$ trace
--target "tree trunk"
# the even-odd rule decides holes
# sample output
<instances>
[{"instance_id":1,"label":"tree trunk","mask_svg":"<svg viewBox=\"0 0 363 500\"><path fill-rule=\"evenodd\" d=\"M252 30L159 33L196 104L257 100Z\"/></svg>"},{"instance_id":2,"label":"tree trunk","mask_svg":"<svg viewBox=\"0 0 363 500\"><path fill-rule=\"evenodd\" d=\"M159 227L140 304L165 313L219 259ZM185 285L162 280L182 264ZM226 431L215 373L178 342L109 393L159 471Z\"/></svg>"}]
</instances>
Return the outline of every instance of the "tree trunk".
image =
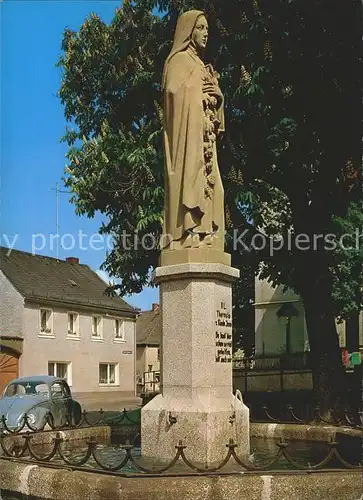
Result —
<instances>
[{"instance_id":1,"label":"tree trunk","mask_svg":"<svg viewBox=\"0 0 363 500\"><path fill-rule=\"evenodd\" d=\"M315 399L319 405L322 415L329 416L332 410L339 413L343 403L343 378L344 374L341 359L340 349L333 311L333 301L331 295L331 289L328 279L320 274L319 279L308 272L305 276L305 282L304 291L302 297L304 304L307 327L311 353L311 358L313 378L313 384Z\"/></svg>"}]
</instances>

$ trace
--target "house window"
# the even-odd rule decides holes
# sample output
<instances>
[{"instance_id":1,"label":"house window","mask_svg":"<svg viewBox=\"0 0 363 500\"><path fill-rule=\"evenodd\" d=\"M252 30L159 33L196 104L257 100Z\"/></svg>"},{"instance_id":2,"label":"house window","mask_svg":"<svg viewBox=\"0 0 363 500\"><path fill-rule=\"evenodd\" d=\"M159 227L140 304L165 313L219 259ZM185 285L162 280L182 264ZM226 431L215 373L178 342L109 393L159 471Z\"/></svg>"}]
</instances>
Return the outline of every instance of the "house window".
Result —
<instances>
[{"instance_id":1,"label":"house window","mask_svg":"<svg viewBox=\"0 0 363 500\"><path fill-rule=\"evenodd\" d=\"M68 313L68 335L78 335L78 314L76 313Z\"/></svg>"},{"instance_id":2,"label":"house window","mask_svg":"<svg viewBox=\"0 0 363 500\"><path fill-rule=\"evenodd\" d=\"M67 381L70 386L71 384L71 363L67 362L59 362L51 361L49 362L48 363L48 375L58 377L63 379Z\"/></svg>"},{"instance_id":3,"label":"house window","mask_svg":"<svg viewBox=\"0 0 363 500\"><path fill-rule=\"evenodd\" d=\"M52 311L47 309L40 309L40 332L43 334L48 334L52 333L51 321L52 317Z\"/></svg>"},{"instance_id":4,"label":"house window","mask_svg":"<svg viewBox=\"0 0 363 500\"><path fill-rule=\"evenodd\" d=\"M99 384L110 385L117 385L118 381L117 379L118 369L118 364L110 363L100 363L99 366Z\"/></svg>"},{"instance_id":5,"label":"house window","mask_svg":"<svg viewBox=\"0 0 363 500\"><path fill-rule=\"evenodd\" d=\"M114 321L114 335L116 339L124 339L124 322L121 320L116 318Z\"/></svg>"},{"instance_id":6,"label":"house window","mask_svg":"<svg viewBox=\"0 0 363 500\"><path fill-rule=\"evenodd\" d=\"M102 318L98 316L93 316L92 319L92 336L95 337L101 337L101 324Z\"/></svg>"}]
</instances>

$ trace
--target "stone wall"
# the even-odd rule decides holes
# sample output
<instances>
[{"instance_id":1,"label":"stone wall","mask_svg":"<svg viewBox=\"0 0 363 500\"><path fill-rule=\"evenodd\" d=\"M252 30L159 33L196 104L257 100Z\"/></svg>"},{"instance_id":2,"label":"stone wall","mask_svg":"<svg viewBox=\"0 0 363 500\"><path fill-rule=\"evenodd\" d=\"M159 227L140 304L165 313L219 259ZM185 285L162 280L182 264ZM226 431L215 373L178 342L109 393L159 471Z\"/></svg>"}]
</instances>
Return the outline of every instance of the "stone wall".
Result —
<instances>
[{"instance_id":1,"label":"stone wall","mask_svg":"<svg viewBox=\"0 0 363 500\"><path fill-rule=\"evenodd\" d=\"M63 469L54 469L49 467L3 459L0 458L0 493L3 498L11 498L11 494L18 493L42 500L64 500L65 498L95 500L111 499L116 500L168 500L172 499L195 500L229 500L235 498L239 500L333 500L359 500L361 496L361 472L332 472L286 473L282 472L248 473L226 475L162 477L123 477Z\"/></svg>"}]
</instances>

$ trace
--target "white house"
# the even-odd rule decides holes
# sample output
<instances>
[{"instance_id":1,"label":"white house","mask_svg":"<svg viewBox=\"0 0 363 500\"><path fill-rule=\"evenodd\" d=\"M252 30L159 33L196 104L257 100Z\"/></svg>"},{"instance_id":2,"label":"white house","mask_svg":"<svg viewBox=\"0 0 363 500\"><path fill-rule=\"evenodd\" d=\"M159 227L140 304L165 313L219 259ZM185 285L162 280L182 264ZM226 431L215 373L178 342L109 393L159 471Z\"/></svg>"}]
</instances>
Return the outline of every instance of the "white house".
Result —
<instances>
[{"instance_id":1,"label":"white house","mask_svg":"<svg viewBox=\"0 0 363 500\"><path fill-rule=\"evenodd\" d=\"M106 284L90 267L80 264L77 258L69 258L65 261L24 252L0 247L0 391L9 380L19 376L46 374L64 377L70 385L75 398L88 407L101 407L115 406L115 401L136 401L136 321L137 311L118 296L110 297L105 294Z\"/></svg>"}]
</instances>

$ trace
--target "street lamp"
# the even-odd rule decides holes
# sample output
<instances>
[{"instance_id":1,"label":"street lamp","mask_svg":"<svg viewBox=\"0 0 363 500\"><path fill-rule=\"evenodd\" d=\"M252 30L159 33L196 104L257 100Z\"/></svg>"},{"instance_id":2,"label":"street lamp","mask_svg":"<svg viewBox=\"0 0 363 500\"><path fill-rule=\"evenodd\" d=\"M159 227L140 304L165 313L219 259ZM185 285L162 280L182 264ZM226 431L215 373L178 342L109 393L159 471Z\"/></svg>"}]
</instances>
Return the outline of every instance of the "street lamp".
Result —
<instances>
[{"instance_id":1,"label":"street lamp","mask_svg":"<svg viewBox=\"0 0 363 500\"><path fill-rule=\"evenodd\" d=\"M295 317L299 315L297 309L289 302L282 305L279 309L276 314L277 314L278 318L284 318L286 325L286 353L289 354L291 353L291 318L295 316Z\"/></svg>"}]
</instances>

